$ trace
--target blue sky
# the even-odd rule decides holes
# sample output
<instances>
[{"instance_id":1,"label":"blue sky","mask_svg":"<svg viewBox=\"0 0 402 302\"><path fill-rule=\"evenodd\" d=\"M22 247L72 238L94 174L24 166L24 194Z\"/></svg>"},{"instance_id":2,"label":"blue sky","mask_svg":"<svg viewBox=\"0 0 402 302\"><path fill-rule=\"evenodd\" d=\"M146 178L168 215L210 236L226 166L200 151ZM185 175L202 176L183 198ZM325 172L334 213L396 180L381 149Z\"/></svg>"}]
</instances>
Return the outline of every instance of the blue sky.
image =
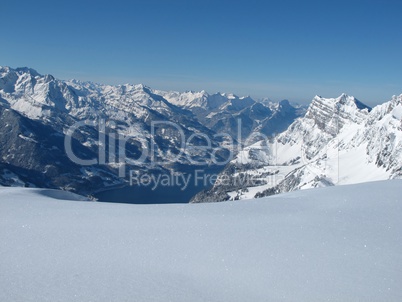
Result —
<instances>
[{"instance_id":1,"label":"blue sky","mask_svg":"<svg viewBox=\"0 0 402 302\"><path fill-rule=\"evenodd\" d=\"M0 48L0 65L14 67L29 66L44 74L49 73L61 79L74 78L112 84L143 83L157 89L174 90L206 90L210 92L233 92L240 95L250 95L255 98L266 97L276 100L287 98L299 102L308 101L317 94L327 97L334 97L346 92L369 104L373 104L387 100L394 94L402 94L402 1L233 1L178 1L174 0L168 1L42 1L3 1L1 5Z\"/></svg>"}]
</instances>

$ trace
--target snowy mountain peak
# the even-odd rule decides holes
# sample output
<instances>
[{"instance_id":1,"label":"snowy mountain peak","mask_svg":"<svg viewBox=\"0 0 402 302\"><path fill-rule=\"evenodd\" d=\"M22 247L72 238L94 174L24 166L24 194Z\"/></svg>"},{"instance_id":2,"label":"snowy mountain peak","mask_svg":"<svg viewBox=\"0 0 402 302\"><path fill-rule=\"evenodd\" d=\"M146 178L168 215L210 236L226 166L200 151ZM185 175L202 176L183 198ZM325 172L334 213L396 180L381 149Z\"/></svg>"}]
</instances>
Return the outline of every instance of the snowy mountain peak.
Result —
<instances>
[{"instance_id":1,"label":"snowy mountain peak","mask_svg":"<svg viewBox=\"0 0 402 302\"><path fill-rule=\"evenodd\" d=\"M6 76L6 75L13 74L21 75L25 74L29 75L33 77L40 77L44 76L40 74L34 69L26 67L19 67L14 69L8 66L0 66L0 75L2 78Z\"/></svg>"},{"instance_id":2,"label":"snowy mountain peak","mask_svg":"<svg viewBox=\"0 0 402 302\"><path fill-rule=\"evenodd\" d=\"M342 93L339 97L335 98L325 98L321 96L317 95L314 97L311 103L310 107L314 107L318 104L324 103L328 105L329 106L344 106L342 105L350 106L354 104L358 109L371 108L362 103L354 97L348 95L344 93Z\"/></svg>"},{"instance_id":3,"label":"snowy mountain peak","mask_svg":"<svg viewBox=\"0 0 402 302\"><path fill-rule=\"evenodd\" d=\"M348 94L343 93L341 96L336 99L338 104L346 106L349 106L353 108L358 108L356 109L362 110L366 109L369 111L371 111L371 107L370 107L359 101L359 100L352 96L346 95Z\"/></svg>"},{"instance_id":4,"label":"snowy mountain peak","mask_svg":"<svg viewBox=\"0 0 402 302\"><path fill-rule=\"evenodd\" d=\"M376 122L376 121L384 119L386 117L391 117L401 122L401 130L402 128L402 94L398 96L393 96L391 100L383 104L377 106L373 109L371 113L369 122L372 123Z\"/></svg>"},{"instance_id":5,"label":"snowy mountain peak","mask_svg":"<svg viewBox=\"0 0 402 302\"><path fill-rule=\"evenodd\" d=\"M392 99L388 102L392 107L396 107L397 106L402 105L402 94L400 95L396 95L392 96Z\"/></svg>"},{"instance_id":6,"label":"snowy mountain peak","mask_svg":"<svg viewBox=\"0 0 402 302\"><path fill-rule=\"evenodd\" d=\"M396 105L402 105L402 94L398 96L394 95L391 100L392 103Z\"/></svg>"},{"instance_id":7,"label":"snowy mountain peak","mask_svg":"<svg viewBox=\"0 0 402 302\"><path fill-rule=\"evenodd\" d=\"M135 90L148 90L148 91L152 89L148 86L141 83L139 84L137 84L133 85L133 87ZM132 85L128 84L123 85L126 86L132 86Z\"/></svg>"},{"instance_id":8,"label":"snowy mountain peak","mask_svg":"<svg viewBox=\"0 0 402 302\"><path fill-rule=\"evenodd\" d=\"M316 124L320 129L324 129L328 127L333 128L335 123L337 128L343 126L348 121L360 123L372 108L364 104L352 96L345 94L343 94L337 98L323 98L319 96L315 96L308 109L305 117L314 120Z\"/></svg>"},{"instance_id":9,"label":"snowy mountain peak","mask_svg":"<svg viewBox=\"0 0 402 302\"><path fill-rule=\"evenodd\" d=\"M288 100L283 100L279 102L279 108L281 108L283 110L288 110L290 108L294 108L290 103Z\"/></svg>"},{"instance_id":10,"label":"snowy mountain peak","mask_svg":"<svg viewBox=\"0 0 402 302\"><path fill-rule=\"evenodd\" d=\"M19 74L29 74L34 77L42 77L42 75L40 74L34 69L26 67L18 67L20 68L16 68L15 71Z\"/></svg>"},{"instance_id":11,"label":"snowy mountain peak","mask_svg":"<svg viewBox=\"0 0 402 302\"><path fill-rule=\"evenodd\" d=\"M239 97L232 93L219 93L220 95L227 98L231 100L232 99L236 99Z\"/></svg>"},{"instance_id":12,"label":"snowy mountain peak","mask_svg":"<svg viewBox=\"0 0 402 302\"><path fill-rule=\"evenodd\" d=\"M10 67L6 66L0 66L0 75L2 75L4 73L8 73L10 71Z\"/></svg>"}]
</instances>

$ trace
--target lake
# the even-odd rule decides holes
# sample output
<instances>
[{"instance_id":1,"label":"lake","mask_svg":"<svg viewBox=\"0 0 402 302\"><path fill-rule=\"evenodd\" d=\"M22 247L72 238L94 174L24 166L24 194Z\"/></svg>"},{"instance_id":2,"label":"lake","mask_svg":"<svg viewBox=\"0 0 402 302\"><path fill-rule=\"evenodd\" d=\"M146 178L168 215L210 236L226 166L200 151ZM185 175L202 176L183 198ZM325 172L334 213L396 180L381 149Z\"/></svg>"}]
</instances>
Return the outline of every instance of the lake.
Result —
<instances>
[{"instance_id":1,"label":"lake","mask_svg":"<svg viewBox=\"0 0 402 302\"><path fill-rule=\"evenodd\" d=\"M215 166L202 170L197 170L193 168L185 168L186 172L175 176L167 174L151 175L138 177L134 179L139 181L141 185L129 185L122 187L104 191L94 194L98 201L105 202L127 203L136 204L157 204L180 203L188 203L192 197L202 190L211 188L213 184L213 177L217 175L224 168L221 166ZM198 171L204 171L202 173Z\"/></svg>"}]
</instances>

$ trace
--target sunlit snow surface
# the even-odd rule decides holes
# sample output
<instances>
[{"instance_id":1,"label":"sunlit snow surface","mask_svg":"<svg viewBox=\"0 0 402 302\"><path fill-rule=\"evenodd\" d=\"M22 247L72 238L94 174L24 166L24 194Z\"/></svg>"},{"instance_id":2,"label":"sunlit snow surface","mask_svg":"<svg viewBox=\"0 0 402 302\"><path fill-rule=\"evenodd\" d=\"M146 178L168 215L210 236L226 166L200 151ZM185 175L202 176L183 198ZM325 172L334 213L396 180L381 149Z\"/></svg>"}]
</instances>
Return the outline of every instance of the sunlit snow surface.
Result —
<instances>
[{"instance_id":1,"label":"sunlit snow surface","mask_svg":"<svg viewBox=\"0 0 402 302\"><path fill-rule=\"evenodd\" d=\"M12 188L0 188L0 301L229 301L402 301L402 180L387 181L300 191L256 200L206 204L160 205L135 205L74 201L74 195L48 190Z\"/></svg>"}]
</instances>

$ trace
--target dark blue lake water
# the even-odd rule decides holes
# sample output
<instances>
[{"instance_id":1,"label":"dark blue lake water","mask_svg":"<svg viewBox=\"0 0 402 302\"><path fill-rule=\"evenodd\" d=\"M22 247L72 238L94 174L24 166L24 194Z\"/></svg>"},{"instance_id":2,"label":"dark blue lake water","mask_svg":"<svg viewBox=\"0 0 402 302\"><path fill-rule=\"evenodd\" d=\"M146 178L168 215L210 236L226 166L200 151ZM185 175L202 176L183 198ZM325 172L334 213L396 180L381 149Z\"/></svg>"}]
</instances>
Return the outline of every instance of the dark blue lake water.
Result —
<instances>
[{"instance_id":1,"label":"dark blue lake water","mask_svg":"<svg viewBox=\"0 0 402 302\"><path fill-rule=\"evenodd\" d=\"M188 203L193 196L199 192L212 186L211 178L217 175L224 167L216 167L207 169L202 173L192 171L188 171L183 175L187 182L187 186L185 188L184 179L180 176L178 180L169 175L153 175L153 181L148 185L130 185L101 192L94 194L94 195L99 201L104 202L130 203L133 204L156 204L179 203ZM159 176L159 185L157 182Z\"/></svg>"}]
</instances>

